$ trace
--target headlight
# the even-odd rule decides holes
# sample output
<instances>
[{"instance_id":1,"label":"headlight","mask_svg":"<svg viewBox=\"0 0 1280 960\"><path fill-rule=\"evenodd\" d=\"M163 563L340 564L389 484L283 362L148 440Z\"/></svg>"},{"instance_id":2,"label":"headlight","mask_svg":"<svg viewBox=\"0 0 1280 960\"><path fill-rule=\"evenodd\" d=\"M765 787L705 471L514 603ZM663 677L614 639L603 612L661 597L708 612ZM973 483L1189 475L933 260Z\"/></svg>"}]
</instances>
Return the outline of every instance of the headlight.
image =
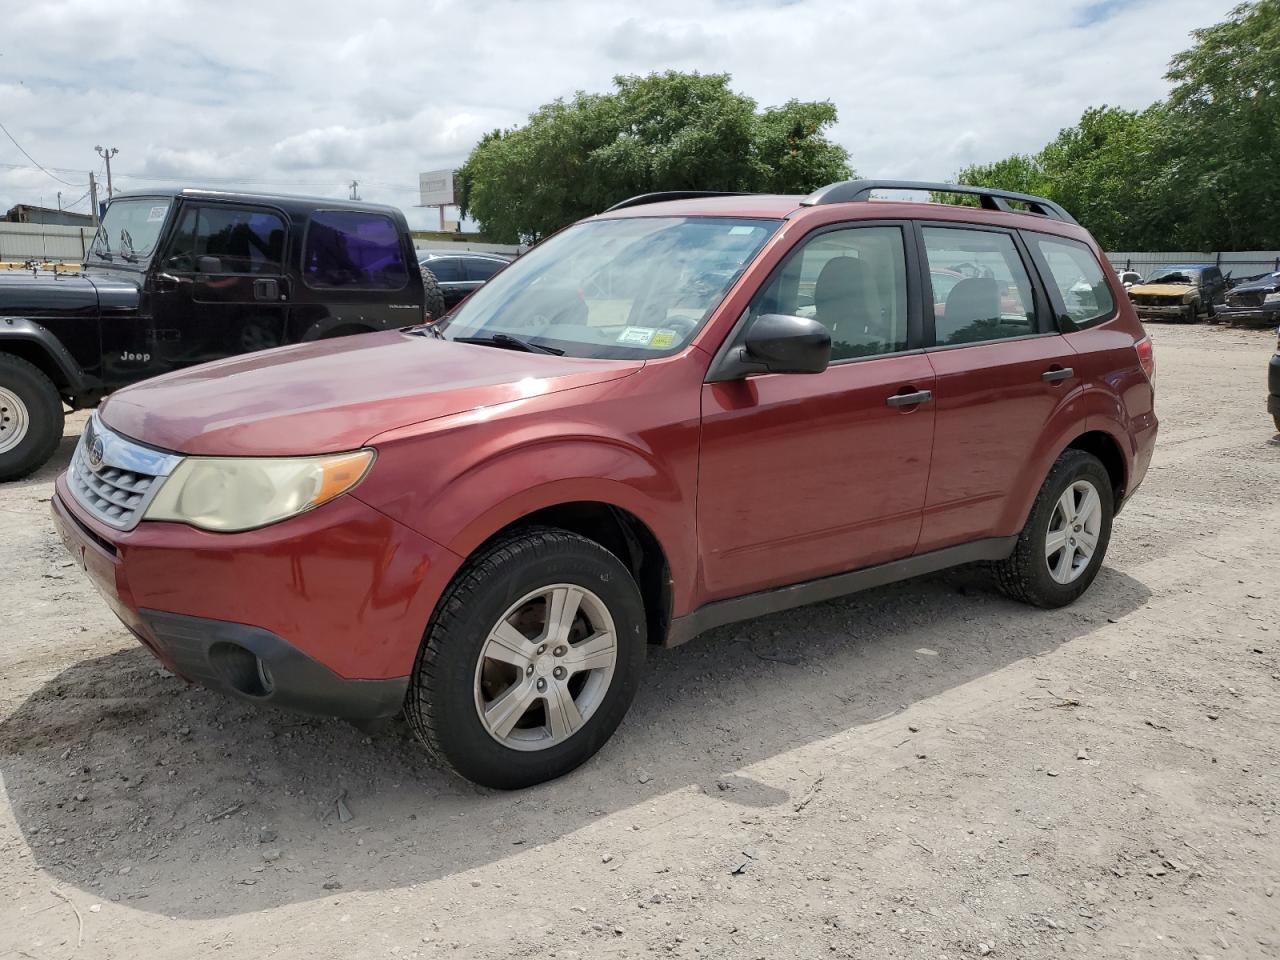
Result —
<instances>
[{"instance_id":1,"label":"headlight","mask_svg":"<svg viewBox=\"0 0 1280 960\"><path fill-rule=\"evenodd\" d=\"M1264 303L1280 303L1280 291L1265 294Z\"/></svg>"},{"instance_id":2,"label":"headlight","mask_svg":"<svg viewBox=\"0 0 1280 960\"><path fill-rule=\"evenodd\" d=\"M144 519L178 521L216 532L242 531L271 524L314 508L352 489L363 479L375 457L372 449L309 458L185 458L167 478L144 515Z\"/></svg>"}]
</instances>

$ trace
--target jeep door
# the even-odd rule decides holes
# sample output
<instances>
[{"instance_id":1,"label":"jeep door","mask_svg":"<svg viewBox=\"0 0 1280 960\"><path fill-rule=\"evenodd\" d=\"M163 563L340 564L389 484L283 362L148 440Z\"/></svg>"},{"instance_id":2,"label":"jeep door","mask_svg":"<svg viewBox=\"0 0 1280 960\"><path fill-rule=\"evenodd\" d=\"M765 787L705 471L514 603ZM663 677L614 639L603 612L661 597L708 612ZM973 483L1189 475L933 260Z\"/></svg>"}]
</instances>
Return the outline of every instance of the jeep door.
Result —
<instances>
[{"instance_id":1,"label":"jeep door","mask_svg":"<svg viewBox=\"0 0 1280 960\"><path fill-rule=\"evenodd\" d=\"M923 300L909 224L881 221L821 229L809 235L764 284L731 337L739 341L757 316L779 313L813 317L829 329L833 340L832 363L822 374L809 375L766 374L704 384L697 520L706 599L723 598L903 558L913 554L920 532L934 430L933 371L921 347Z\"/></svg>"},{"instance_id":2,"label":"jeep door","mask_svg":"<svg viewBox=\"0 0 1280 960\"><path fill-rule=\"evenodd\" d=\"M266 206L201 201L184 203L164 255L149 278L155 345L164 368L171 369L272 347L283 343L289 290L284 271L287 243L287 218L282 211Z\"/></svg>"},{"instance_id":3,"label":"jeep door","mask_svg":"<svg viewBox=\"0 0 1280 960\"><path fill-rule=\"evenodd\" d=\"M935 399L936 417L935 438L919 553L972 541L1016 534L1025 519L1018 506L1028 492L1039 488L1044 475L1033 476L1043 443L1050 441L1051 423L1068 397L1081 386L1073 349L1056 329L1045 294L1032 280L1034 273L1020 238L1009 229L925 222L919 226L920 257L930 274L943 272L963 275L942 298L934 293L935 308L926 319L927 356L936 375Z\"/></svg>"}]
</instances>

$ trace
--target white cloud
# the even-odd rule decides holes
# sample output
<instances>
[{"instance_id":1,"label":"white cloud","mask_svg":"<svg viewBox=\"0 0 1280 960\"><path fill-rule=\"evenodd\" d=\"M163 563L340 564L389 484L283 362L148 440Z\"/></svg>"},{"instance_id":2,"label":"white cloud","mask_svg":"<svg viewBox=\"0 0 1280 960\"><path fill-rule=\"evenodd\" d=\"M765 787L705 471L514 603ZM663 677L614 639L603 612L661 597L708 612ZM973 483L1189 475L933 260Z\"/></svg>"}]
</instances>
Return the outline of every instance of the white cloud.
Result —
<instances>
[{"instance_id":1,"label":"white cloud","mask_svg":"<svg viewBox=\"0 0 1280 960\"><path fill-rule=\"evenodd\" d=\"M735 87L766 106L795 98L833 100L841 116L835 132L864 176L947 178L963 164L1036 149L1094 104L1141 107L1164 94L1166 61L1189 43L1188 31L1221 19L1236 0L1067 0L1033 5L1022 0L903 0L870 8L836 0L652 0L643 7L613 0L393 0L356 5L296 0L230 0L216 5L178 0L48 0L8 10L0 46L0 119L35 158L78 185L99 163L93 144L117 146L117 187L139 187L167 178L185 182L238 180L300 192L345 196L350 179L359 179L363 197L411 207L419 171L457 164L484 131L517 123L551 98L607 89L614 74L672 69L730 72ZM15 202L52 202L55 190L77 194L36 171L0 166L0 211ZM0 164L27 164L14 147L0 137Z\"/></svg>"}]
</instances>

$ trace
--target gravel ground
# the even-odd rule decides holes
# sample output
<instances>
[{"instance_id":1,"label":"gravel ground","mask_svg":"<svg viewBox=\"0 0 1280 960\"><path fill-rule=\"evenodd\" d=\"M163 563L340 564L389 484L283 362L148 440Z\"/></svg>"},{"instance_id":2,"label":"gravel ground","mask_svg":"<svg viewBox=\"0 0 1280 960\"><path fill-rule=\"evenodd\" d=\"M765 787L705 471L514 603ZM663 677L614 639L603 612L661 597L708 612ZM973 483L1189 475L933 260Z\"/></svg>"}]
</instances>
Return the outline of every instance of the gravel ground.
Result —
<instances>
[{"instance_id":1,"label":"gravel ground","mask_svg":"<svg viewBox=\"0 0 1280 960\"><path fill-rule=\"evenodd\" d=\"M618 734L592 762L563 780L517 794L482 791L428 766L401 721L374 732L257 709L181 684L135 645L62 552L47 516L52 477L64 467L84 415L72 417L57 460L31 481L0 486L0 775L0 957L491 957L1036 957L1195 958L1280 957L1280 645L1274 551L1280 536L1280 454L1262 406L1270 333L1161 326L1155 329L1162 436L1147 483L1117 522L1107 563L1089 594L1068 610L1036 612L998 597L980 569L957 571L715 631L678 650L653 652L644 689Z\"/></svg>"}]
</instances>

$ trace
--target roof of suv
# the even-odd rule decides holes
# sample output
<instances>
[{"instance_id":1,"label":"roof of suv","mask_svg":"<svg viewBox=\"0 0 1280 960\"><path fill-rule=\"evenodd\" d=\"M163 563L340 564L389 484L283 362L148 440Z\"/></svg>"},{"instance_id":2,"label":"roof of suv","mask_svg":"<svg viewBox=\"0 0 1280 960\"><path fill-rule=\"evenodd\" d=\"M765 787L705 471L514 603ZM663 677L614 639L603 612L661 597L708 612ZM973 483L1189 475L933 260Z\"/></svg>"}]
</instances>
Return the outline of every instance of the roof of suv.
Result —
<instances>
[{"instance_id":1,"label":"roof of suv","mask_svg":"<svg viewBox=\"0 0 1280 960\"><path fill-rule=\"evenodd\" d=\"M1076 236L1088 235L1061 206L1045 198L995 189L961 184L906 181L856 180L830 184L806 196L792 195L682 191L647 194L625 200L598 215L602 218L628 217L695 216L772 219L812 218L821 222L857 219L919 219L954 220L1035 229ZM909 191L965 195L979 198L979 207L944 203L881 199L873 195L885 191Z\"/></svg>"},{"instance_id":2,"label":"roof of suv","mask_svg":"<svg viewBox=\"0 0 1280 960\"><path fill-rule=\"evenodd\" d=\"M117 191L112 195L112 200L158 198L178 198L221 201L236 201L249 200L292 209L312 209L316 208L344 210L349 209L374 211L382 213L394 212L399 216L400 210L394 206L337 198L333 198L187 187L159 187L161 188Z\"/></svg>"}]
</instances>

